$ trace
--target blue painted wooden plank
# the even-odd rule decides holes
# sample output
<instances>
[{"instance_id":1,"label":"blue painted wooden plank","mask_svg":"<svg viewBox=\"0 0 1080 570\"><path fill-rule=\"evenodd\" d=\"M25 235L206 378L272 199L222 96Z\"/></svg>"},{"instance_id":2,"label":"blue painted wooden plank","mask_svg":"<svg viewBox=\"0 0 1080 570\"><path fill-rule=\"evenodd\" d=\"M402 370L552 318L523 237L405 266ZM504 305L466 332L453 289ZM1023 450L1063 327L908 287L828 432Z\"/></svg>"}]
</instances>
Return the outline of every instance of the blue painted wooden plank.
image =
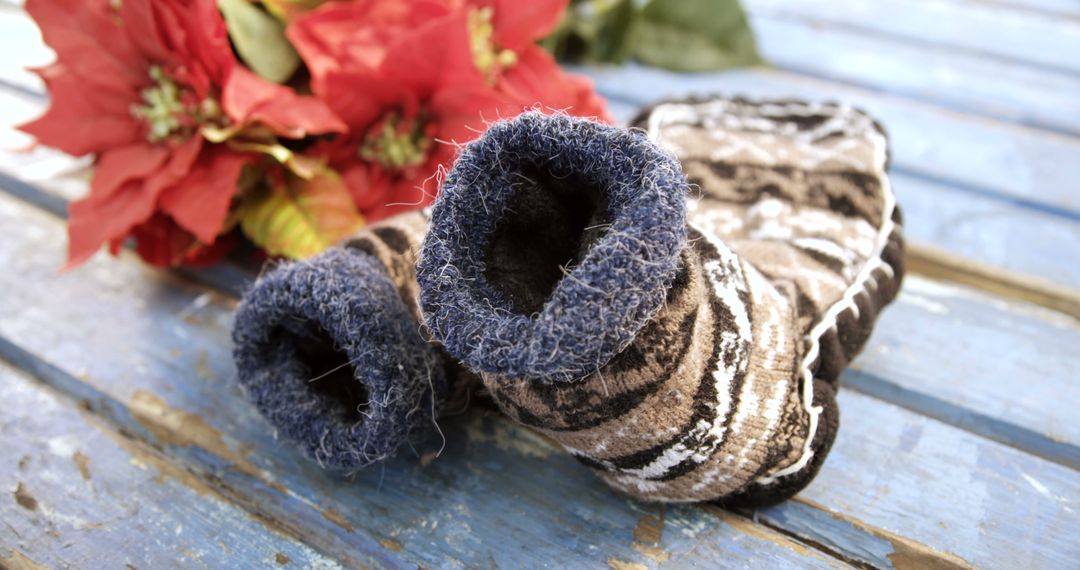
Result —
<instances>
[{"instance_id":1,"label":"blue painted wooden plank","mask_svg":"<svg viewBox=\"0 0 1080 570\"><path fill-rule=\"evenodd\" d=\"M336 562L252 518L162 456L81 412L73 402L62 399L0 362L0 397L6 403L0 411L0 465L4 466L3 498L0 502L0 566L17 568L28 560L45 567L169 567L202 565L213 568L233 567L239 559L260 566L339 567Z\"/></svg>"},{"instance_id":2,"label":"blue painted wooden plank","mask_svg":"<svg viewBox=\"0 0 1080 570\"><path fill-rule=\"evenodd\" d=\"M1057 74L962 53L950 52L832 28L825 28L762 16L752 16L751 22L757 36L761 53L768 62L782 69L927 101L946 107L1071 135L1080 134L1080 77Z\"/></svg>"},{"instance_id":3,"label":"blue painted wooden plank","mask_svg":"<svg viewBox=\"0 0 1080 570\"><path fill-rule=\"evenodd\" d=\"M839 402L843 424L826 466L796 502L757 511L758 519L795 530L796 526L783 521L801 521L795 534L813 542L834 539L819 514L805 511L805 505L822 507L835 514L840 522L832 532L852 532L869 522L879 529L887 529L980 568L1072 568L1080 557L1080 544L1073 538L1080 525L1080 472L1017 453L1014 449L957 430L938 422L850 391L840 390ZM862 541L864 560L874 565L904 567L933 567L926 559L919 561L920 547L907 547L893 535L878 532L873 540ZM895 546L892 554L881 557L882 538ZM948 361L943 353L927 354L945 367Z\"/></svg>"},{"instance_id":4,"label":"blue painted wooden plank","mask_svg":"<svg viewBox=\"0 0 1080 570\"><path fill-rule=\"evenodd\" d=\"M1080 386L1073 380L1080 367L1080 324L1074 319L1042 308L1015 301L1006 302L992 296L910 275L897 302L884 312L869 343L854 364L852 383L869 387L869 381L856 378L863 373L913 391L931 395L950 404L1040 434L1044 445L1057 444L1070 447L1053 453L1055 460L1080 469L1080 427L1072 410L1080 408ZM929 357L929 353L948 355L950 365Z\"/></svg>"},{"instance_id":5,"label":"blue painted wooden plank","mask_svg":"<svg viewBox=\"0 0 1080 570\"><path fill-rule=\"evenodd\" d=\"M135 263L130 256L117 260L102 256L76 271L56 277L63 239L59 221L7 197L0 197L0 259L7 260L0 303L0 336L17 341L0 347L0 352L59 389L74 395L111 422L161 448L187 469L212 481L213 488L259 516L279 521L317 549L349 564L402 557L411 564L432 567L529 564L529 554L575 566L597 566L611 560L652 566L665 557L706 565L719 549L735 564L828 567L836 563L768 529L740 519L726 520L693 508L671 510L660 546L634 544L634 531L642 518L655 512L611 493L575 461L519 427L475 413L443 423L448 445L441 458L420 462L407 449L398 460L348 479L331 475L298 456L288 443L276 440L272 430L240 396L234 383L228 336L231 301ZM443 442L435 438L416 446L420 455L438 450ZM700 542L712 542L715 550L701 549Z\"/></svg>"},{"instance_id":6,"label":"blue painted wooden plank","mask_svg":"<svg viewBox=\"0 0 1080 570\"><path fill-rule=\"evenodd\" d=\"M96 402L101 413L160 445L198 471L205 471L236 500L268 517L304 520L305 537L321 550L343 557L369 555L388 539L421 564L446 563L446 556L477 565L489 557L512 564L523 548L556 555L570 564L612 559L650 563L649 556L633 548L632 535L644 508L611 493L572 460L521 428L475 415L449 420L442 425L449 444L443 456L425 466L408 453L387 465L343 482L298 457L286 443L274 440L269 429L236 394L228 349L229 301L182 284L123 259L97 258L84 268L58 278L52 274L62 250L59 221L0 196L0 228L24 226L0 241L0 256L10 260L0 304L0 333L27 349L20 359L57 387ZM920 537L914 547L910 539L895 548L950 550L969 558L979 545L969 539L958 547L930 535L938 529L933 519L881 517L865 508L856 516L858 534L833 537L840 554L848 558L885 533ZM746 536L691 508L678 525L689 530L666 533L662 548L669 556L691 560L703 535L726 551ZM969 505L962 496L952 508L970 517L970 524L990 528L986 539L1008 542L1015 503L1000 498ZM942 424L940 430L968 446L991 445L1034 476L1058 466ZM873 465L859 465L854 459L838 467L852 472L841 488L856 498L880 494L885 475L861 482L859 472L878 473ZM909 468L962 472L957 481L982 476L983 467L969 457L940 466L941 457L914 455ZM879 443L857 426L843 430L847 457L856 458ZM872 399L858 398L844 408L845 417L879 418L892 407ZM1034 549L1033 560L1050 560L1065 548L1056 529L1044 542L1019 547ZM775 536L754 548L780 559L792 551L790 544ZM1015 501L1039 501L1034 488L1018 489ZM1069 527L1068 513L1046 511L1061 529ZM437 439L417 448L420 456L442 445ZM315 524L323 512L340 524ZM942 362L943 354L930 353L926 362ZM929 322L925 335L936 330ZM689 531L701 527L706 535Z\"/></svg>"},{"instance_id":7,"label":"blue painted wooden plank","mask_svg":"<svg viewBox=\"0 0 1080 570\"><path fill-rule=\"evenodd\" d=\"M956 50L1025 67L1037 67L1047 71L1075 75L1080 74L1080 21L997 5L943 0L920 0L916 2L901 0L803 0L799 2L786 2L782 0L743 0L744 7L753 14L808 23L828 30L834 28L947 51Z\"/></svg>"}]
</instances>

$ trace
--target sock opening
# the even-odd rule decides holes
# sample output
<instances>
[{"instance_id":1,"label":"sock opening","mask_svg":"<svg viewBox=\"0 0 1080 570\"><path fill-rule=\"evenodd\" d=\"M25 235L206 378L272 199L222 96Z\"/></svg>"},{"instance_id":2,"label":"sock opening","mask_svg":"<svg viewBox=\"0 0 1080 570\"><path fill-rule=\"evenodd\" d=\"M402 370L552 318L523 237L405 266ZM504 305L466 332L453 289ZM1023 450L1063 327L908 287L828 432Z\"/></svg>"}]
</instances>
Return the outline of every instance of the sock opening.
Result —
<instances>
[{"instance_id":1,"label":"sock opening","mask_svg":"<svg viewBox=\"0 0 1080 570\"><path fill-rule=\"evenodd\" d=\"M450 354L480 371L547 380L572 381L595 371L625 347L663 303L686 238L686 181L679 164L642 134L570 117L526 113L512 120L497 123L465 149L444 181L417 267L421 301L431 333Z\"/></svg>"},{"instance_id":2,"label":"sock opening","mask_svg":"<svg viewBox=\"0 0 1080 570\"><path fill-rule=\"evenodd\" d=\"M560 174L538 165L521 169L522 182L508 199L505 213L497 222L488 242L484 262L484 275L493 288L503 295L517 313L531 315L539 312L565 274L585 257L591 245L603 236L610 221L606 201L600 189L578 173Z\"/></svg>"},{"instance_id":3,"label":"sock opening","mask_svg":"<svg viewBox=\"0 0 1080 570\"><path fill-rule=\"evenodd\" d=\"M370 404L368 388L357 378L358 370L353 366L347 354L338 347L328 332L316 323L304 323L301 331L290 331L283 326L274 332L280 339L280 346L293 347L295 359L305 373L299 380L305 382L305 387L321 401L325 410L337 414L340 421L345 424L353 424L363 421Z\"/></svg>"},{"instance_id":4,"label":"sock opening","mask_svg":"<svg viewBox=\"0 0 1080 570\"><path fill-rule=\"evenodd\" d=\"M384 266L372 256L358 251L334 248L310 260L283 265L262 276L245 296L237 311L233 332L238 379L245 393L270 423L320 464L334 469L355 470L389 456L417 429L430 427L433 412L438 413L449 389L439 354L420 334L414 318Z\"/></svg>"}]
</instances>

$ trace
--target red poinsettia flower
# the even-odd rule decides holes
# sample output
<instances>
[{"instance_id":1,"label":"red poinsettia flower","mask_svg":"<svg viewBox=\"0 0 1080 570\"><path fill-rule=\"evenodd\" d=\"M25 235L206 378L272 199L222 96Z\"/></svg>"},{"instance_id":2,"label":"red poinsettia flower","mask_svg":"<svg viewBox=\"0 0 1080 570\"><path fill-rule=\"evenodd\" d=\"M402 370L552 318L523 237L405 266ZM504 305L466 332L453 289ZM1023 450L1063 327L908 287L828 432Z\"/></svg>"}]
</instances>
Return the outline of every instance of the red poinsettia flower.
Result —
<instances>
[{"instance_id":1,"label":"red poinsettia flower","mask_svg":"<svg viewBox=\"0 0 1080 570\"><path fill-rule=\"evenodd\" d=\"M374 221L397 212L426 205L434 198L435 185L432 179L440 167L450 164L457 150L455 144L470 140L483 130L485 117L492 119L513 105L486 85L473 63L463 13L446 17L432 18L391 44L374 67L355 66L349 70L329 70L323 79L323 96L332 109L349 125L349 133L314 149L328 157L333 168L341 173L358 206L368 220Z\"/></svg>"},{"instance_id":2,"label":"red poinsettia flower","mask_svg":"<svg viewBox=\"0 0 1080 570\"><path fill-rule=\"evenodd\" d=\"M80 264L107 242L115 250L126 237L134 234L138 249L153 263L164 265L200 258L221 232L241 171L255 156L215 142L250 131L290 138L345 130L345 126L319 100L296 95L291 89L262 80L241 66L233 56L224 22L213 0L27 0L26 9L40 26L46 42L57 52L57 62L38 71L51 93L51 106L43 117L21 127L40 142L74 155L97 154L96 170L89 196L70 205L68 267Z\"/></svg>"},{"instance_id":3,"label":"red poinsettia flower","mask_svg":"<svg viewBox=\"0 0 1080 570\"><path fill-rule=\"evenodd\" d=\"M457 148L450 142L463 143L475 138L485 127L483 120L514 116L526 108L536 107L607 119L603 103L588 80L568 75L534 42L555 27L568 0L540 0L536 2L439 0L400 2L388 0L360 0L348 3L328 4L293 21L286 33L311 72L313 92L322 97L349 126L351 135L318 146L341 172L358 205L368 219L377 219L399 210L424 205L434 197L433 174L452 161Z\"/></svg>"}]
</instances>

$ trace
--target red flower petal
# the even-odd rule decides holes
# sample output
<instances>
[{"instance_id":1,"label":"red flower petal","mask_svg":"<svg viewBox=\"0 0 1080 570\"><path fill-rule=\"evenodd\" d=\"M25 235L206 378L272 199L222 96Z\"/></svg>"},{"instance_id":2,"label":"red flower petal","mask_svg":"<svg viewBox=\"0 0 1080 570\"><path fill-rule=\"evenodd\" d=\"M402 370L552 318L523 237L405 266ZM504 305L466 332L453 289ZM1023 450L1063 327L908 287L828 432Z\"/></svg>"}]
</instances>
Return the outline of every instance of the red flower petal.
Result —
<instances>
[{"instance_id":1,"label":"red flower petal","mask_svg":"<svg viewBox=\"0 0 1080 570\"><path fill-rule=\"evenodd\" d=\"M169 41L162 33L162 26L152 4L144 0L126 0L120 4L119 10L126 36L141 53L144 60L148 59L159 63L170 62L175 58ZM174 30L179 27L165 24L165 31Z\"/></svg>"},{"instance_id":2,"label":"red flower petal","mask_svg":"<svg viewBox=\"0 0 1080 570\"><path fill-rule=\"evenodd\" d=\"M51 94L50 106L43 116L18 128L35 137L39 143L54 147L75 156L105 151L112 148L134 143L142 139L142 127L130 114L131 102L137 98L137 94L118 92L99 86L89 86L78 76L72 74L63 66L56 64L38 71Z\"/></svg>"},{"instance_id":3,"label":"red flower petal","mask_svg":"<svg viewBox=\"0 0 1080 570\"><path fill-rule=\"evenodd\" d=\"M538 46L531 45L520 51L517 63L501 76L496 87L519 104L527 107L538 106L547 109L561 110L573 115L587 117L594 117L610 123L612 119L606 110L604 101L596 94L592 82L587 78L565 73L548 53Z\"/></svg>"},{"instance_id":4,"label":"red flower petal","mask_svg":"<svg viewBox=\"0 0 1080 570\"><path fill-rule=\"evenodd\" d=\"M447 87L484 84L484 78L473 62L465 14L458 13L431 21L404 36L390 48L380 68L386 80L416 93L422 98L426 98L439 89Z\"/></svg>"},{"instance_id":5,"label":"red flower petal","mask_svg":"<svg viewBox=\"0 0 1080 570\"><path fill-rule=\"evenodd\" d=\"M291 138L302 138L308 135L347 131L347 126L321 101L312 97L297 95L291 88L270 82L259 77L252 72L238 65L230 73L223 90L222 99L223 109L234 123L260 122L280 136Z\"/></svg>"},{"instance_id":6,"label":"red flower petal","mask_svg":"<svg viewBox=\"0 0 1080 570\"><path fill-rule=\"evenodd\" d=\"M112 243L115 247L137 225L147 220L153 212L159 195L164 187L176 181L187 172L201 148L201 139L196 137L171 151L165 146L145 144L126 147L103 153L98 161L90 195L71 204L68 223L69 251L65 269L79 265L88 259L105 243Z\"/></svg>"},{"instance_id":7,"label":"red flower petal","mask_svg":"<svg viewBox=\"0 0 1080 570\"><path fill-rule=\"evenodd\" d=\"M461 88L445 89L435 94L428 103L428 108L431 115L437 119L436 137L442 142L464 144L476 138L487 129L488 123L500 119L511 118L521 113L525 106L513 99L486 86L466 86Z\"/></svg>"},{"instance_id":8,"label":"red flower petal","mask_svg":"<svg viewBox=\"0 0 1080 570\"><path fill-rule=\"evenodd\" d=\"M149 220L135 227L132 231L132 236L135 241L136 252L145 261L155 266L164 267L175 265L183 259L184 255L196 242L195 238L189 233L185 231L167 216L159 212L154 214Z\"/></svg>"},{"instance_id":9,"label":"red flower petal","mask_svg":"<svg viewBox=\"0 0 1080 570\"><path fill-rule=\"evenodd\" d=\"M147 65L144 57L128 39L113 11L110 0L26 0L25 9L41 28L43 39L57 54L58 60L67 66L90 78L131 85L139 85L147 80L145 72Z\"/></svg>"},{"instance_id":10,"label":"red flower petal","mask_svg":"<svg viewBox=\"0 0 1080 570\"><path fill-rule=\"evenodd\" d=\"M493 19L494 32L493 40L497 46L517 52L533 42L548 35L558 24L570 0L492 0L494 10Z\"/></svg>"},{"instance_id":11,"label":"red flower petal","mask_svg":"<svg viewBox=\"0 0 1080 570\"><path fill-rule=\"evenodd\" d=\"M237 191L237 181L244 166L252 162L252 156L222 150L216 150L203 153L186 176L168 188L162 193L158 204L161 210L171 215L180 226L189 231L203 243L212 243L220 232L228 213L232 198Z\"/></svg>"},{"instance_id":12,"label":"red flower petal","mask_svg":"<svg viewBox=\"0 0 1080 570\"><path fill-rule=\"evenodd\" d=\"M356 135L363 137L363 131L386 111L397 108L415 108L418 104L417 97L398 84L387 80L374 70L357 69L347 72L331 71L325 79L325 101Z\"/></svg>"},{"instance_id":13,"label":"red flower petal","mask_svg":"<svg viewBox=\"0 0 1080 570\"><path fill-rule=\"evenodd\" d=\"M111 150L103 154L97 162L91 189L91 196L102 198L107 197L123 184L133 181L140 181L150 176L164 164L169 156L169 150L166 146L152 145L145 142Z\"/></svg>"},{"instance_id":14,"label":"red flower petal","mask_svg":"<svg viewBox=\"0 0 1080 570\"><path fill-rule=\"evenodd\" d=\"M300 54L312 76L312 91L323 95L326 75L333 71L355 71L361 68L376 69L381 65L388 48L397 38L430 20L448 14L448 8L444 2L426 1L402 2L398 0L370 0L349 2L331 2L294 20L286 30L287 38Z\"/></svg>"}]
</instances>

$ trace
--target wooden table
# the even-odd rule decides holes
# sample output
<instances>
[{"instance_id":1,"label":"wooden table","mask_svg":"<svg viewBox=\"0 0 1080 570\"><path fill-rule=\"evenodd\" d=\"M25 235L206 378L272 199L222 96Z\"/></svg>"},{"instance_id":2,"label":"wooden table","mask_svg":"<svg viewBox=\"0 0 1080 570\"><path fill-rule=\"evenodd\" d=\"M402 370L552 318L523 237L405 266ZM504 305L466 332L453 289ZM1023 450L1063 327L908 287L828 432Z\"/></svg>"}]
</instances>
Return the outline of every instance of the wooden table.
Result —
<instances>
[{"instance_id":1,"label":"wooden table","mask_svg":"<svg viewBox=\"0 0 1080 570\"><path fill-rule=\"evenodd\" d=\"M14 567L430 567L897 567L1079 568L1080 559L1080 138L1080 3L1075 0L746 0L764 54L772 68L687 76L636 66L588 70L620 118L660 97L713 92L834 99L855 103L881 118L893 137L893 180L906 215L912 271L897 302L885 312L866 351L843 377L843 425L833 451L817 479L793 501L752 512L639 504L612 493L572 459L530 432L479 410L443 421L448 447L432 461L438 441L347 480L327 475L281 440L238 394L230 352L230 316L247 275L227 266L204 272L163 272L145 267L132 254L100 255L79 270L57 274L65 253L64 204L86 190L85 163L45 150L0 154L0 482L0 566ZM5 149L28 142L10 128L44 108L42 85L21 66L49 61L32 25L14 3L0 4L0 105Z\"/></svg>"}]
</instances>

